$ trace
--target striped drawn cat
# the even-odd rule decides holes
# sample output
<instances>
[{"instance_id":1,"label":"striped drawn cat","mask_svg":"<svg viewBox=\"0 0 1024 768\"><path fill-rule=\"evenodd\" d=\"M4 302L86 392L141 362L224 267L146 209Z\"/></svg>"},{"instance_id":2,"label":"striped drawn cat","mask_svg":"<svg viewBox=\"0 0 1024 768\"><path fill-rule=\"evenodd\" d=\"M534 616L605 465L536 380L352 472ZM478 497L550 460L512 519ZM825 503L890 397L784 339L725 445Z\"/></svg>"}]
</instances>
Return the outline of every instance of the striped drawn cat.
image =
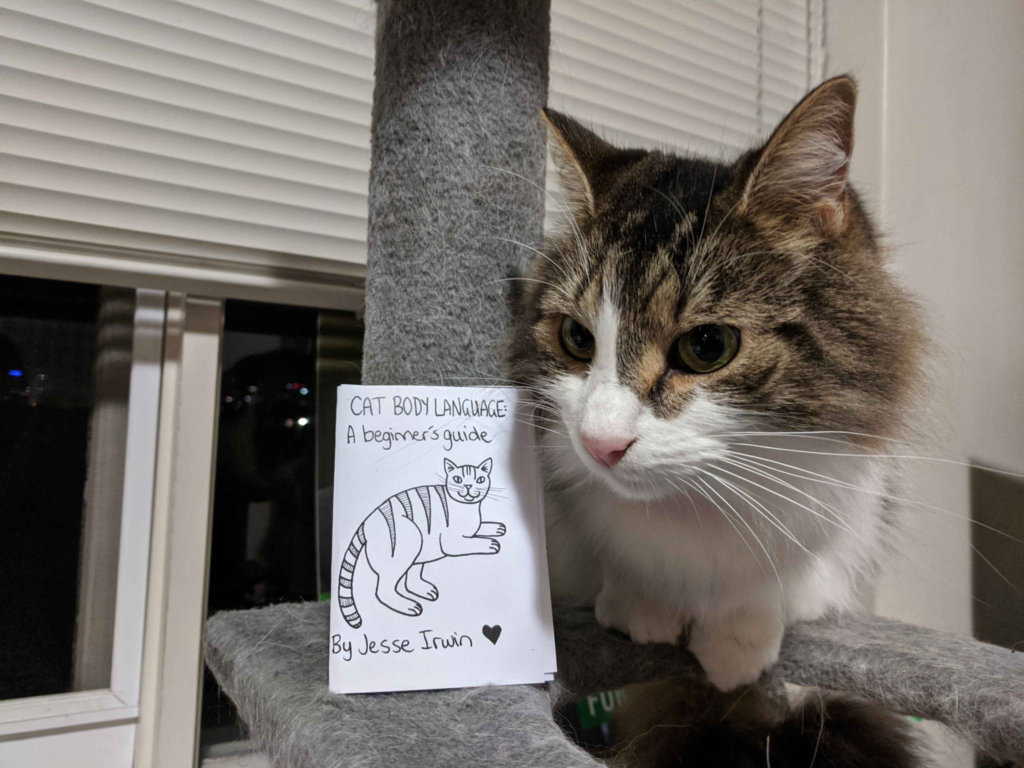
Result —
<instances>
[{"instance_id":1,"label":"striped drawn cat","mask_svg":"<svg viewBox=\"0 0 1024 768\"><path fill-rule=\"evenodd\" d=\"M339 605L345 621L353 628L361 627L362 619L354 603L353 580L358 557L365 550L368 564L377 577L376 596L379 602L394 611L409 616L418 616L422 611L421 604L397 591L401 584L408 595L432 601L438 598L437 587L423 578L423 565L448 557L478 554L496 554L501 547L495 538L505 534L506 529L503 523L481 521L481 504L491 489L492 459L488 458L479 465L457 465L449 459L444 459L445 481L444 485L426 485L404 490L390 497L376 507L358 527L343 558L339 575Z\"/></svg>"}]
</instances>

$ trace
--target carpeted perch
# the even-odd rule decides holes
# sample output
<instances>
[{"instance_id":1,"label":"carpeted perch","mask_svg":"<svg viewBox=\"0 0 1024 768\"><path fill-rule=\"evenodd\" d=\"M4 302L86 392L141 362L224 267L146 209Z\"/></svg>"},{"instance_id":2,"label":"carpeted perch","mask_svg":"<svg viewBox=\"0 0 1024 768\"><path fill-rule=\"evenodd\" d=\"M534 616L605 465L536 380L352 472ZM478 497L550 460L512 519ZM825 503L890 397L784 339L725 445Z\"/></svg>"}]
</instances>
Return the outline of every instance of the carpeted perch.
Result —
<instances>
[{"instance_id":1,"label":"carpeted perch","mask_svg":"<svg viewBox=\"0 0 1024 768\"><path fill-rule=\"evenodd\" d=\"M521 244L538 248L542 235L545 135L538 113L546 101L549 16L548 0L381 0L378 5L377 52L372 154L364 382L370 384L488 384L501 376L502 345L508 331L505 279L525 256ZM556 612L559 675L551 686L516 686L415 693L343 696L328 693L328 603L222 613L208 620L206 662L250 729L253 742L280 768L400 766L435 767L488 765L492 768L596 766L598 761L572 745L552 719L552 707L579 696L646 680L677 676L705 686L700 668L685 650L669 646L638 646L595 625L591 611ZM840 621L794 626L786 636L778 671L786 681L858 694L902 713L940 720L994 759L1024 761L1024 654L875 617L849 617Z\"/></svg>"},{"instance_id":2,"label":"carpeted perch","mask_svg":"<svg viewBox=\"0 0 1024 768\"><path fill-rule=\"evenodd\" d=\"M462 765L517 766L596 766L600 763L570 744L552 720L551 708L581 696L633 683L673 676L691 679L695 687L703 684L703 673L688 651L667 645L638 646L595 625L590 610L555 611L559 674L548 690L539 685L413 693L341 696L327 692L328 604L320 603L221 613L208 620L206 661L248 725L255 744L279 766L306 768L329 766L411 766L434 768ZM1024 762L1024 654L960 637L876 617L852 616L840 620L796 625L787 633L777 671L785 681L854 693L897 712L940 721L995 760Z\"/></svg>"}]
</instances>

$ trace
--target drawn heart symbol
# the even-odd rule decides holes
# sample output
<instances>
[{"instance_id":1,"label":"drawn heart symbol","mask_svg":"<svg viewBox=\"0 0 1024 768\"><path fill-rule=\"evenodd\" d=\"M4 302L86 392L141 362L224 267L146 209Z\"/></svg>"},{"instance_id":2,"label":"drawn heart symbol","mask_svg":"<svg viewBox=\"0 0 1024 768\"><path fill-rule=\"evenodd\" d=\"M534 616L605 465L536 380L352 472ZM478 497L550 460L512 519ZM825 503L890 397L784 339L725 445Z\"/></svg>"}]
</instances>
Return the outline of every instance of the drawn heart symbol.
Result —
<instances>
[{"instance_id":1,"label":"drawn heart symbol","mask_svg":"<svg viewBox=\"0 0 1024 768\"><path fill-rule=\"evenodd\" d=\"M482 629L483 635L494 644L496 644L501 634L502 630L501 625L496 625L492 627L488 625L484 625Z\"/></svg>"}]
</instances>

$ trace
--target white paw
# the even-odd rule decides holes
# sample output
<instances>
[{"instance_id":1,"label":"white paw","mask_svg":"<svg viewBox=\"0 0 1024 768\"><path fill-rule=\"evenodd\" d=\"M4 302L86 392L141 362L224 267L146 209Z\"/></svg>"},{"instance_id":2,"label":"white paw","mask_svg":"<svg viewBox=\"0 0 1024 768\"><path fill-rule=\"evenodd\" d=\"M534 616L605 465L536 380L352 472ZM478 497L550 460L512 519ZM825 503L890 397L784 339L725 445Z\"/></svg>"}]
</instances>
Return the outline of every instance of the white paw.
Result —
<instances>
[{"instance_id":1,"label":"white paw","mask_svg":"<svg viewBox=\"0 0 1024 768\"><path fill-rule=\"evenodd\" d=\"M680 614L657 604L642 600L628 601L611 597L603 590L597 600L595 607L595 618L601 626L618 630L629 635L632 641L639 644L660 643L675 644L682 633L685 622Z\"/></svg>"},{"instance_id":2,"label":"white paw","mask_svg":"<svg viewBox=\"0 0 1024 768\"><path fill-rule=\"evenodd\" d=\"M777 661L783 632L783 626L780 618L769 616L748 617L709 626L694 626L688 647L701 664L710 682L721 691L726 692L754 682Z\"/></svg>"},{"instance_id":3,"label":"white paw","mask_svg":"<svg viewBox=\"0 0 1024 768\"><path fill-rule=\"evenodd\" d=\"M488 546L490 554L497 554L500 550L500 544L495 539L491 539Z\"/></svg>"}]
</instances>

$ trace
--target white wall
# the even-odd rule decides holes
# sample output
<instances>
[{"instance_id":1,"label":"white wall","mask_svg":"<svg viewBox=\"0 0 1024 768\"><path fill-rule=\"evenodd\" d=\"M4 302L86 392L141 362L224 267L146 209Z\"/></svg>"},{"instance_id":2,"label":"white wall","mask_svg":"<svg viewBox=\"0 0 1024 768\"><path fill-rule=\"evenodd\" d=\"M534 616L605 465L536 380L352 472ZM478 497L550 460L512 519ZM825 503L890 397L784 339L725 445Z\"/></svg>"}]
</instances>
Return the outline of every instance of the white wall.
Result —
<instances>
[{"instance_id":1,"label":"white wall","mask_svg":"<svg viewBox=\"0 0 1024 768\"><path fill-rule=\"evenodd\" d=\"M829 72L852 70L860 77L863 96L853 168L854 178L874 202L894 252L895 266L926 307L934 341L932 387L924 422L933 441L916 452L1024 472L1024 4L1016 0L957 1L909 0L831 0L828 9ZM909 483L903 494L944 509L946 513L921 510L910 514L903 555L878 586L877 612L928 626L969 634L972 629L972 609L969 478L966 467L934 462L908 462ZM967 750L953 748L942 765L969 765Z\"/></svg>"},{"instance_id":2,"label":"white wall","mask_svg":"<svg viewBox=\"0 0 1024 768\"><path fill-rule=\"evenodd\" d=\"M945 428L943 455L1024 473L1024 126L1024 4L1014 0L973 3L901 0L888 3L883 202L887 230L898 247L896 263L910 286L922 297L931 315L937 377L932 420L938 429ZM971 623L969 523L947 516L945 526L926 518L918 551L923 562L964 592L944 588L921 569L903 569L880 590L879 610L938 627L969 632ZM929 495L940 505L969 516L968 479L966 469L947 465L920 472L932 485Z\"/></svg>"}]
</instances>

